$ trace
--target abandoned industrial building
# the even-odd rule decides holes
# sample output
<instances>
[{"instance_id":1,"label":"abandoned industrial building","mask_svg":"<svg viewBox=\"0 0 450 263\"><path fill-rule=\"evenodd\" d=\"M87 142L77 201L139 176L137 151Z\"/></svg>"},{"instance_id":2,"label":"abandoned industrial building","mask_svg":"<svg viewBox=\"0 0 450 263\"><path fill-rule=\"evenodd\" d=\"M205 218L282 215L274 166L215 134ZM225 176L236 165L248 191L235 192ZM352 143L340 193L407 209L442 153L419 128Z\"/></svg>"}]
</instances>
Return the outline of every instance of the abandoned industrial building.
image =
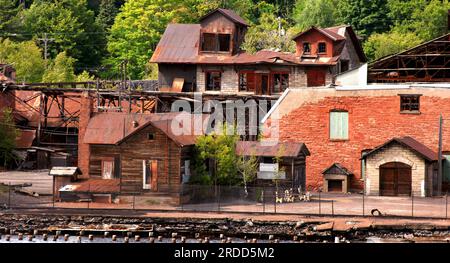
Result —
<instances>
[{"instance_id":1,"label":"abandoned industrial building","mask_svg":"<svg viewBox=\"0 0 450 263\"><path fill-rule=\"evenodd\" d=\"M240 49L248 26L245 20L230 10L218 9L200 18L200 24L169 24L160 41L150 61L158 64L159 72L158 82L161 88L188 91L234 93L238 92L263 95L280 94L288 87L295 88L309 86L322 86L334 83L334 76L338 73L353 69L366 61L360 42L350 26L342 26L327 28L314 27L295 36L296 49L295 53L261 50L253 55Z\"/></svg>"},{"instance_id":2,"label":"abandoned industrial building","mask_svg":"<svg viewBox=\"0 0 450 263\"><path fill-rule=\"evenodd\" d=\"M450 143L447 139L450 129L450 58L450 33L402 52L372 62L368 65L358 37L350 26L339 26L327 28L313 27L292 37L297 47L295 53L265 50L251 54L240 49L249 24L231 10L217 9L200 18L199 24L169 24L166 29L150 61L158 64L158 81L138 81L147 88L140 90L131 88L129 83L100 81L79 83L16 84L14 70L8 65L0 65L0 80L3 88L0 98L0 108L12 108L15 123L22 130L16 141L16 154L20 156L19 169L49 169L61 166L49 174L55 177L55 195L61 200L90 194L99 199L106 197L110 203L114 195L165 193L179 192L183 185L188 184L192 171L191 156L198 134L177 135L169 128L180 114L192 120L192 113L170 112L172 103L179 99L191 104L196 103L195 92L202 93L202 106L210 100L219 100L223 105L230 101L255 99L260 106L259 100L278 99L268 103L269 109L259 114L262 138L243 136L236 146L236 154L240 156L258 156L258 169L255 186L273 186L276 178L284 188L332 192L357 192L369 195L396 196L429 196L440 195L450 188ZM278 165L274 160L277 156L282 160Z\"/></svg>"}]
</instances>

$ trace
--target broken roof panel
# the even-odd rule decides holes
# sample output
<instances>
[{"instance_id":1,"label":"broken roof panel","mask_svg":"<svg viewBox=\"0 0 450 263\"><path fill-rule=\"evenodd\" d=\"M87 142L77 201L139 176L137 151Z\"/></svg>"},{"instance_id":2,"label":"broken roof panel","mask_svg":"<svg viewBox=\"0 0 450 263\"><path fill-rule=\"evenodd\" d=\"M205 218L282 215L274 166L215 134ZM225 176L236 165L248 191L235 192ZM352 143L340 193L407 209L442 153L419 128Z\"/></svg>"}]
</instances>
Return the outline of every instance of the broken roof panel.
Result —
<instances>
[{"instance_id":1,"label":"broken roof panel","mask_svg":"<svg viewBox=\"0 0 450 263\"><path fill-rule=\"evenodd\" d=\"M282 157L297 157L301 152L306 156L311 155L305 144L301 143L289 142L281 142L259 141L238 141L236 145L236 154L243 156L257 156L274 157L279 155Z\"/></svg>"}]
</instances>

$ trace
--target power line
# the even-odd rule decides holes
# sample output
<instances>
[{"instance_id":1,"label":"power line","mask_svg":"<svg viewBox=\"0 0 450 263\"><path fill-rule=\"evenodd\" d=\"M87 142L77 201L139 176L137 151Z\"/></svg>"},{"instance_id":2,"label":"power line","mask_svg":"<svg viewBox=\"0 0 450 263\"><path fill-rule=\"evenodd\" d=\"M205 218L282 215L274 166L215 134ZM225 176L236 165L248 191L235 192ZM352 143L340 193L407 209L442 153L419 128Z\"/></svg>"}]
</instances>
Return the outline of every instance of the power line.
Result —
<instances>
[{"instance_id":1,"label":"power line","mask_svg":"<svg viewBox=\"0 0 450 263\"><path fill-rule=\"evenodd\" d=\"M52 38L48 38L48 33L44 33L44 36L45 37L36 39L39 41L43 41L44 43L44 59L47 63L47 58L49 54L48 53L48 43L51 42L52 42L56 39Z\"/></svg>"}]
</instances>

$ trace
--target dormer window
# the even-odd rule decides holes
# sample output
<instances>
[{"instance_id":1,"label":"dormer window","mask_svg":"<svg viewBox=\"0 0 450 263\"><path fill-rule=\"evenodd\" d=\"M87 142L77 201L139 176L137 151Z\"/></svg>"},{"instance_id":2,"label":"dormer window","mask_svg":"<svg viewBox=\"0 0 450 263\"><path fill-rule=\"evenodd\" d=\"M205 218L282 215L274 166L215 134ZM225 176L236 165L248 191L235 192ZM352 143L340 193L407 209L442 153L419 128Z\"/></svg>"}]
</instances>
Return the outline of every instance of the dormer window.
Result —
<instances>
[{"instance_id":1,"label":"dormer window","mask_svg":"<svg viewBox=\"0 0 450 263\"><path fill-rule=\"evenodd\" d=\"M306 54L310 54L311 52L311 46L309 42L304 42L303 45L303 53Z\"/></svg>"},{"instance_id":2,"label":"dormer window","mask_svg":"<svg viewBox=\"0 0 450 263\"><path fill-rule=\"evenodd\" d=\"M231 34L225 34L207 33L203 33L202 36L202 40L201 51L212 52L229 52L231 47Z\"/></svg>"},{"instance_id":3,"label":"dormer window","mask_svg":"<svg viewBox=\"0 0 450 263\"><path fill-rule=\"evenodd\" d=\"M326 53L326 44L325 42L322 42L318 43L318 51L319 55L321 53Z\"/></svg>"}]
</instances>

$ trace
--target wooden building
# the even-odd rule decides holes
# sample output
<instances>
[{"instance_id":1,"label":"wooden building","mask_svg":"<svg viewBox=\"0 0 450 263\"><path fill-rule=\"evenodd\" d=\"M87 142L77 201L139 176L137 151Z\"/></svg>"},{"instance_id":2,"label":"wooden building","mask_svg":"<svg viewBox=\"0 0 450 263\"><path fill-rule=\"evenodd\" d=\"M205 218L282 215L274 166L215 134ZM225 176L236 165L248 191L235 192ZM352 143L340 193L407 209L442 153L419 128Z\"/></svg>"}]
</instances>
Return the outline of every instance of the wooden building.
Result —
<instances>
[{"instance_id":1,"label":"wooden building","mask_svg":"<svg viewBox=\"0 0 450 263\"><path fill-rule=\"evenodd\" d=\"M306 162L306 157L311 154L305 144L301 143L283 143L267 141L239 141L236 146L236 153L241 156L257 156L258 158L259 166L257 174L256 184L259 186L274 186L274 180L278 180L280 186L284 188L291 188L296 190L300 188L305 190L306 182L306 174L305 170ZM280 160L277 162L277 157Z\"/></svg>"},{"instance_id":2,"label":"wooden building","mask_svg":"<svg viewBox=\"0 0 450 263\"><path fill-rule=\"evenodd\" d=\"M350 26L340 26L328 28L321 28L313 27L308 30L297 35L293 39L296 43L296 53L262 50L254 54L249 54L241 49L248 26L247 22L232 11L218 8L201 18L199 24L169 24L153 54L151 62L158 63L159 73L158 81L161 89L173 88L182 82L184 91L243 93L262 95L281 94L287 87L296 88L308 86L323 86L333 83L335 74L355 68L366 61L362 48L357 37Z\"/></svg>"}]
</instances>

